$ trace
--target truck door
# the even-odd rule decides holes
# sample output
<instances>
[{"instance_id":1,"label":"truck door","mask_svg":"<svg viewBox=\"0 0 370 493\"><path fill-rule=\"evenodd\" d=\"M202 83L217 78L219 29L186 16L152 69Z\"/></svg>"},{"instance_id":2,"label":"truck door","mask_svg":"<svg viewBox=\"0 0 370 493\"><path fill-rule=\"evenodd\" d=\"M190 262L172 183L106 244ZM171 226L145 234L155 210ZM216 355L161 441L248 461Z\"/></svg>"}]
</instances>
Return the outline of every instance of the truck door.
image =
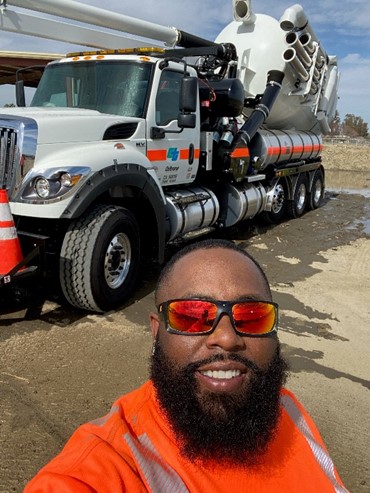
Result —
<instances>
[{"instance_id":1,"label":"truck door","mask_svg":"<svg viewBox=\"0 0 370 493\"><path fill-rule=\"evenodd\" d=\"M185 128L181 130L178 126L177 121L179 112L180 90L183 73L169 69L163 69L160 74L158 84L153 83L158 92L152 96L154 101L148 114L148 127L147 156L153 165L163 186L193 182L198 169L200 152L199 147L200 138L199 117L195 128ZM154 138L152 131L153 126L164 131L164 138Z\"/></svg>"}]
</instances>

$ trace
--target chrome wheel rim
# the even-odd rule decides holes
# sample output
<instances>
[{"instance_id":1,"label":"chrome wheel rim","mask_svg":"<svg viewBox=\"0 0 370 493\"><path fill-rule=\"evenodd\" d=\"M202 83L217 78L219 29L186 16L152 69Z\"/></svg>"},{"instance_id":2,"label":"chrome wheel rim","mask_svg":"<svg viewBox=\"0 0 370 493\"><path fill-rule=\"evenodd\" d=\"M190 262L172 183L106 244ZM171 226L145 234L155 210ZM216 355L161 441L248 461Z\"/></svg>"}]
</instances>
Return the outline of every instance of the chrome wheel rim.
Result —
<instances>
[{"instance_id":1,"label":"chrome wheel rim","mask_svg":"<svg viewBox=\"0 0 370 493\"><path fill-rule=\"evenodd\" d=\"M106 282L111 289L117 289L122 285L129 271L132 258L131 245L128 236L123 233L119 233L113 237L110 242L105 255L104 264L104 273Z\"/></svg>"},{"instance_id":2,"label":"chrome wheel rim","mask_svg":"<svg viewBox=\"0 0 370 493\"><path fill-rule=\"evenodd\" d=\"M298 190L297 195L297 207L298 211L301 211L304 207L306 199L306 187L304 183L301 183Z\"/></svg>"},{"instance_id":3,"label":"chrome wheel rim","mask_svg":"<svg viewBox=\"0 0 370 493\"><path fill-rule=\"evenodd\" d=\"M323 184L321 180L322 179L317 179L315 186L314 195L314 205L316 206L319 204L322 197L323 189Z\"/></svg>"},{"instance_id":4,"label":"chrome wheel rim","mask_svg":"<svg viewBox=\"0 0 370 493\"><path fill-rule=\"evenodd\" d=\"M275 188L271 207L271 211L275 214L277 214L282 210L284 203L285 198L284 187L280 184L278 184Z\"/></svg>"}]
</instances>

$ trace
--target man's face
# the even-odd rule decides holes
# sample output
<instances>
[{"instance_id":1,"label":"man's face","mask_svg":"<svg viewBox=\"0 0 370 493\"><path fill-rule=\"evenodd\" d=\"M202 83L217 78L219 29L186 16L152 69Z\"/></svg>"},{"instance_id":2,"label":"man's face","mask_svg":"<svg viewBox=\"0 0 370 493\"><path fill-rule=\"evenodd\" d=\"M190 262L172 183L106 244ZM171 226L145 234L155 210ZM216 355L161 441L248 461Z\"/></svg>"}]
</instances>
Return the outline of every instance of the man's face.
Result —
<instances>
[{"instance_id":1,"label":"man's face","mask_svg":"<svg viewBox=\"0 0 370 493\"><path fill-rule=\"evenodd\" d=\"M183 443L185 454L192 458L205 455L207 443L225 459L233 455L233 450L237 446L236 456L243 457L242 445L249 441L249 452L262 452L278 419L278 396L285 374L285 363L280 359L276 334L266 337L250 337L237 335L227 314L223 314L213 333L202 336L193 336L168 333L165 329L163 319L156 314L151 314L151 328L156 341L156 352L152 359L152 379L156 388L159 402L169 418L175 432ZM236 251L218 248L192 252L180 259L173 269L166 284L159 293L159 303L172 299L200 297L225 301L235 301L241 299L270 300L267 287L261 274L253 262ZM260 428L255 424L259 420ZM243 449L248 450L248 443Z\"/></svg>"},{"instance_id":2,"label":"man's face","mask_svg":"<svg viewBox=\"0 0 370 493\"><path fill-rule=\"evenodd\" d=\"M226 301L233 301L243 298L249 298L257 300L269 300L269 295L262 276L252 261L237 252L225 249L217 248L193 252L182 258L175 266L168 282L160 294L159 303L171 299L201 297ZM164 352L172 362L180 367L218 355L233 353L248 359L261 369L266 369L276 352L277 340L276 336L262 337L240 337L235 331L228 316L223 314L214 332L204 336L195 336L172 334L165 331L163 320L155 315L151 315L151 326L154 337L158 336ZM251 374L249 367L237 362L218 362L202 365L195 374L200 393L210 392L234 394L244 390L248 385ZM226 378L219 378L219 371L235 372ZM210 371L215 372L214 376L210 376Z\"/></svg>"}]
</instances>

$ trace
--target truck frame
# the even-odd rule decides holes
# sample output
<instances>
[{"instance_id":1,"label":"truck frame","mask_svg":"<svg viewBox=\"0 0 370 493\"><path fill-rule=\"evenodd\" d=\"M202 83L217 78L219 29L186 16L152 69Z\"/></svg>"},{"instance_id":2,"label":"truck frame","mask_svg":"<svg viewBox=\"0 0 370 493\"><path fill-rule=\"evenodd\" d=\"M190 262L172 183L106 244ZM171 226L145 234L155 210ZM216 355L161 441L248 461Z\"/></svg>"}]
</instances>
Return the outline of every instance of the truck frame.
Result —
<instances>
[{"instance_id":1,"label":"truck frame","mask_svg":"<svg viewBox=\"0 0 370 493\"><path fill-rule=\"evenodd\" d=\"M26 108L22 80L17 81L17 108L5 108L0 115L0 187L8 191L11 209L25 257L22 262L0 277L0 285L14 284L30 274L57 277L66 300L77 308L99 312L109 311L123 304L134 288L143 257L163 262L166 245L195 238L262 215L269 223L277 223L285 217L298 218L307 210L319 208L324 195L325 173L321 158L322 134L327 133L336 108L338 79L336 57L328 56L310 25L301 6L295 5L285 11L280 21L252 11L250 0L233 0L234 21L222 31L215 41L203 39L175 28L161 26L69 0L11 0L3 4L3 30L61 40L60 19L41 18L9 8L9 4L89 24L87 28L65 23L67 40L89 46L94 50L72 53L47 65L30 106ZM139 35L156 43L146 46L121 34ZM114 29L118 34L106 33L100 27Z\"/></svg>"}]
</instances>

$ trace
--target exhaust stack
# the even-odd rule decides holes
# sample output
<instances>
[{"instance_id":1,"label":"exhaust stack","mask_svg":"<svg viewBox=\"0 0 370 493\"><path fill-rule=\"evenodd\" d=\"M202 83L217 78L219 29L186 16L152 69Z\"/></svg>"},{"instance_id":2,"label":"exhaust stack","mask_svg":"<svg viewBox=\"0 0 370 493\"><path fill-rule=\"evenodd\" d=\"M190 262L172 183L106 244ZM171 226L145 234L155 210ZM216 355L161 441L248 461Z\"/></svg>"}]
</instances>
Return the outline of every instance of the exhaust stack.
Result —
<instances>
[{"instance_id":1,"label":"exhaust stack","mask_svg":"<svg viewBox=\"0 0 370 493\"><path fill-rule=\"evenodd\" d=\"M284 52L283 57L284 61L287 62L293 71L293 72L299 76L299 78L305 82L308 81L309 77L309 73L307 72L306 68L297 55L296 50L293 48L289 48Z\"/></svg>"},{"instance_id":2,"label":"exhaust stack","mask_svg":"<svg viewBox=\"0 0 370 493\"><path fill-rule=\"evenodd\" d=\"M310 55L312 55L315 50L315 48L313 44L311 35L308 33L304 33L300 35L299 39L303 47L307 52Z\"/></svg>"},{"instance_id":3,"label":"exhaust stack","mask_svg":"<svg viewBox=\"0 0 370 493\"><path fill-rule=\"evenodd\" d=\"M286 9L286 10L280 19L280 26L282 30L287 31L294 31L309 34L311 41L316 42L319 46L319 55L323 57L327 60L327 56L323 49L320 46L319 40L316 35L312 28L304 11L302 5L296 4Z\"/></svg>"},{"instance_id":4,"label":"exhaust stack","mask_svg":"<svg viewBox=\"0 0 370 493\"><path fill-rule=\"evenodd\" d=\"M309 68L312 64L312 59L302 44L301 41L296 32L291 32L286 35L286 41L287 45L294 49L302 64L307 68Z\"/></svg>"},{"instance_id":5,"label":"exhaust stack","mask_svg":"<svg viewBox=\"0 0 370 493\"><path fill-rule=\"evenodd\" d=\"M286 10L280 20L280 26L284 31L288 31L285 38L288 47L283 54L283 59L290 68L292 72L293 77L299 79L298 84L304 83L306 85L303 87L305 94L318 95L322 77L328 62L328 57L321 47L318 39L310 26L306 15L300 5L296 4Z\"/></svg>"},{"instance_id":6,"label":"exhaust stack","mask_svg":"<svg viewBox=\"0 0 370 493\"><path fill-rule=\"evenodd\" d=\"M243 22L243 24L254 24L256 17L252 11L251 4L251 0L233 0L233 16L235 21L239 22Z\"/></svg>"}]
</instances>

